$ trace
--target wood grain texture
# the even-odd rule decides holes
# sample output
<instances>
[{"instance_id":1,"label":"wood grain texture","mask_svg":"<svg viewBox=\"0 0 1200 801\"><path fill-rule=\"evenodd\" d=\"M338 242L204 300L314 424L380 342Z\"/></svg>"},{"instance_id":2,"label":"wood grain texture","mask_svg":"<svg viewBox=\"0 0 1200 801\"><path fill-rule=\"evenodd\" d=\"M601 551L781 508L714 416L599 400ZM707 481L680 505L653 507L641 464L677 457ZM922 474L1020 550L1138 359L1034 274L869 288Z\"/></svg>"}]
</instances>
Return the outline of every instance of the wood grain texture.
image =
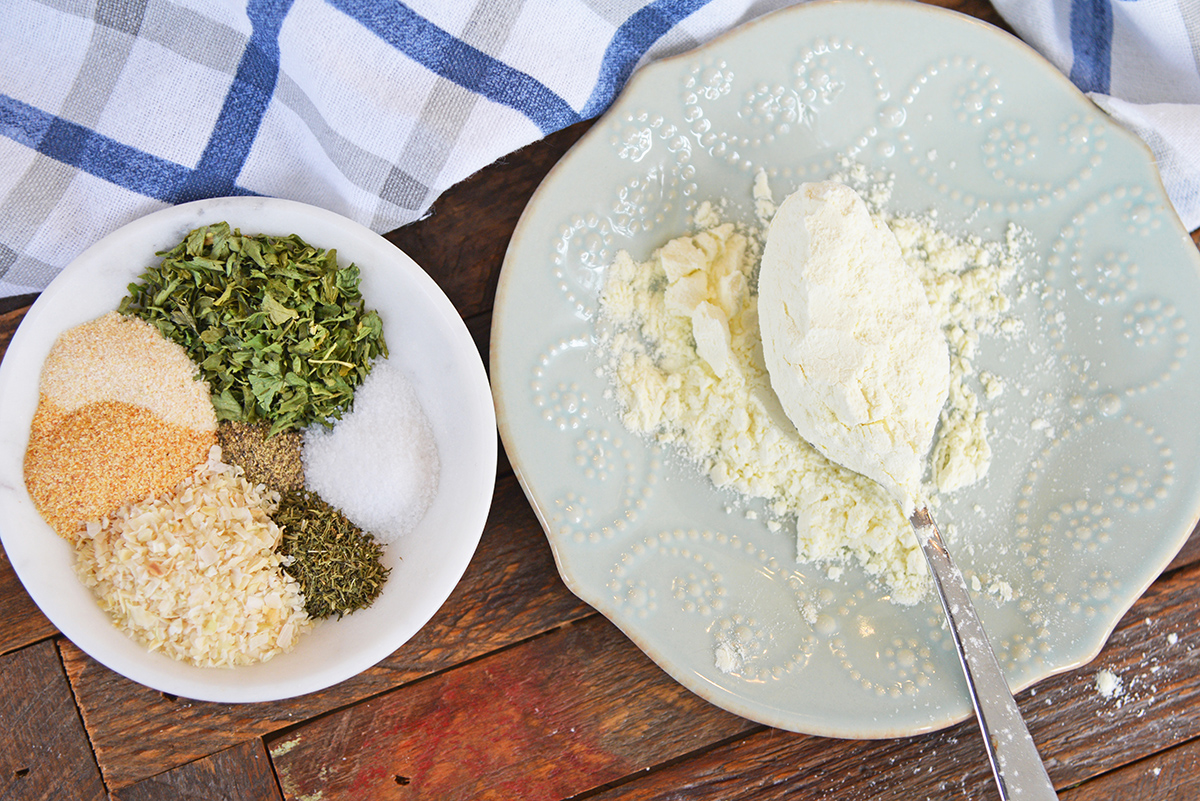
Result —
<instances>
[{"instance_id":1,"label":"wood grain texture","mask_svg":"<svg viewBox=\"0 0 1200 801\"><path fill-rule=\"evenodd\" d=\"M89 801L108 797L71 695L54 642L46 641L0 657L0 757L0 799Z\"/></svg>"},{"instance_id":2,"label":"wood grain texture","mask_svg":"<svg viewBox=\"0 0 1200 801\"><path fill-rule=\"evenodd\" d=\"M1156 801L1194 801L1200 797L1200 740L1194 740L1156 754L1059 793L1061 801L1111 801L1115 799L1152 799Z\"/></svg>"},{"instance_id":3,"label":"wood grain texture","mask_svg":"<svg viewBox=\"0 0 1200 801\"><path fill-rule=\"evenodd\" d=\"M361 797L401 779L392 796L403 799L497 797L519 786L543 788L527 798L563 798L585 793L602 799L655 799L669 797L718 800L829 797L841 799L988 798L992 782L974 720L923 737L880 741L831 740L764 728L745 721L730 727L720 711L706 704L682 714L661 709L660 698L685 691L655 667L628 686L630 666L648 665L632 645L601 619L592 619L504 653L334 713L269 740L286 798L301 798L320 789L326 799ZM1200 610L1200 568L1192 567L1161 580L1125 617L1101 657L1090 666L1050 679L1021 695L1021 705L1058 784L1077 782L1200 735L1200 722L1187 712L1200 698L1200 636L1190 622ZM1095 674L1103 668L1122 678L1123 694L1108 699L1098 692ZM614 778L642 773L648 774L625 784ZM348 763L337 759L344 752L363 755ZM572 735L557 743L555 736L567 729ZM615 706L627 717L610 719ZM589 794L615 780L616 787Z\"/></svg>"},{"instance_id":4,"label":"wood grain texture","mask_svg":"<svg viewBox=\"0 0 1200 801\"><path fill-rule=\"evenodd\" d=\"M531 642L337 712L267 740L286 799L302 799L320 793L323 801L380 797L448 801L488 799L543 801L566 798L758 726L710 705L671 680L612 625L598 616L560 628Z\"/></svg>"},{"instance_id":5,"label":"wood grain texture","mask_svg":"<svg viewBox=\"0 0 1200 801\"><path fill-rule=\"evenodd\" d=\"M374 668L323 692L271 703L231 705L170 698L115 674L66 642L63 649L65 664L104 777L110 788L120 788L255 737L263 735L523 641L595 612L567 590L558 577L546 539L514 477L499 480L490 515L479 547L461 582L438 613L416 636Z\"/></svg>"},{"instance_id":6,"label":"wood grain texture","mask_svg":"<svg viewBox=\"0 0 1200 801\"><path fill-rule=\"evenodd\" d=\"M261 740L255 739L142 781L132 786L114 791L111 795L111 801L237 801L279 801L282 797L264 745Z\"/></svg>"},{"instance_id":7,"label":"wood grain texture","mask_svg":"<svg viewBox=\"0 0 1200 801\"><path fill-rule=\"evenodd\" d=\"M1056 785L1065 788L1200 736L1200 718L1193 712L1200 700L1200 634L1193 623L1200 611L1200 567L1192 566L1175 572L1156 583L1124 618L1100 656L1087 666L1050 678L1019 696L1020 706ZM940 732L908 739L873 741L830 740L766 729L719 748L711 748L589 797L589 801L636 801L677 796L696 801L773 801L786 798L835 798L841 801L904 801L915 798L990 798L994 790L976 725L969 720ZM1121 697L1105 697L1097 690L1096 675L1102 669L1110 670L1124 682Z\"/></svg>"},{"instance_id":8,"label":"wood grain texture","mask_svg":"<svg viewBox=\"0 0 1200 801\"><path fill-rule=\"evenodd\" d=\"M446 798L705 799L838 799L995 798L973 721L921 737L884 741L836 741L764 728L710 706L669 679L612 626L568 592L557 575L547 543L501 449L496 497L480 549L452 598L413 640L363 675L321 693L271 704L220 705L170 698L121 678L77 651L35 608L0 554L0 799L104 799L106 778L115 801L154 799ZM1123 621L1098 659L1023 693L1020 700L1067 801L1119 798L1190 799L1200 797L1200 664L1195 620L1200 607L1200 528ZM493 298L511 233L539 182L592 123L585 121L505 158L445 192L425 220L387 234L440 284L464 319L486 366ZM0 357L34 299L0 299ZM988 0L932 0L937 4L1007 27ZM1096 690L1096 673L1103 668L1122 679L1122 694L1107 698Z\"/></svg>"},{"instance_id":9,"label":"wood grain texture","mask_svg":"<svg viewBox=\"0 0 1200 801\"><path fill-rule=\"evenodd\" d=\"M509 241L524 208L543 178L593 122L585 121L568 127L501 159L450 189L436 200L427 218L388 233L387 238L419 264L439 285L465 319L491 310L502 263Z\"/></svg>"},{"instance_id":10,"label":"wood grain texture","mask_svg":"<svg viewBox=\"0 0 1200 801\"><path fill-rule=\"evenodd\" d=\"M1171 562L1163 572L1172 571L1196 562L1200 560L1200 524L1198 524L1193 531L1191 535Z\"/></svg>"},{"instance_id":11,"label":"wood grain texture","mask_svg":"<svg viewBox=\"0 0 1200 801\"><path fill-rule=\"evenodd\" d=\"M0 545L0 620L4 621L0 628L0 654L5 654L57 634L57 629L41 612L25 590L13 569L6 554Z\"/></svg>"}]
</instances>

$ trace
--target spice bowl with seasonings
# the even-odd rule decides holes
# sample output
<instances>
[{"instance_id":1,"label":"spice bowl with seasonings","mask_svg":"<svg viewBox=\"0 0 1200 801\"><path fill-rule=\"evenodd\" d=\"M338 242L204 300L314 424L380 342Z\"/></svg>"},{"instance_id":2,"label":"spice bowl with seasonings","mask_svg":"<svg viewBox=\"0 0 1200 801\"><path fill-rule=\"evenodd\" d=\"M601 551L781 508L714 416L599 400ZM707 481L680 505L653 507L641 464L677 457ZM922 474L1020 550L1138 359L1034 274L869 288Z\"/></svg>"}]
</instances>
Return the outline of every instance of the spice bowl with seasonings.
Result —
<instances>
[{"instance_id":1,"label":"spice bowl with seasonings","mask_svg":"<svg viewBox=\"0 0 1200 801\"><path fill-rule=\"evenodd\" d=\"M387 240L337 214L288 200L221 197L173 207L132 222L84 251L41 295L14 336L0 369L0 539L18 577L48 619L89 656L134 681L173 695L215 702L265 701L313 692L343 681L384 659L424 626L451 593L474 553L489 509L496 470L495 416L483 362L458 313L425 272Z\"/></svg>"}]
</instances>

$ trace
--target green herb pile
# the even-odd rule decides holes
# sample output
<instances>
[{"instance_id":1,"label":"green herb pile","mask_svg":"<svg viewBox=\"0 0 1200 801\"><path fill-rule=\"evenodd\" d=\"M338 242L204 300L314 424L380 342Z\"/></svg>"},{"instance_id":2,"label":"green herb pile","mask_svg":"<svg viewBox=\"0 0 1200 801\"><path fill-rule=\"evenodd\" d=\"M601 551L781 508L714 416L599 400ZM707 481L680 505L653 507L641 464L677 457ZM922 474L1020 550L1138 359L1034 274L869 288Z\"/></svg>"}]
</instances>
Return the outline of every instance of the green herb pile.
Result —
<instances>
[{"instance_id":1,"label":"green herb pile","mask_svg":"<svg viewBox=\"0 0 1200 801\"><path fill-rule=\"evenodd\" d=\"M161 264L146 271L121 302L118 311L151 322L166 337L184 347L209 384L218 421L270 422L269 434L301 428L317 421L330 426L351 405L354 389L367 376L373 357L387 354L381 320L375 311L365 309L359 286L359 270L353 265L338 267L335 250L324 250L308 245L297 236L244 235L224 222L192 230L176 248L159 253Z\"/></svg>"},{"instance_id":2,"label":"green herb pile","mask_svg":"<svg viewBox=\"0 0 1200 801\"><path fill-rule=\"evenodd\" d=\"M304 595L306 612L314 619L346 614L370 605L379 594L390 571L382 566L380 559L382 548L374 538L357 527L338 510L313 493L300 490L285 494L273 518L283 531L278 552L294 559L285 569L300 585Z\"/></svg>"}]
</instances>

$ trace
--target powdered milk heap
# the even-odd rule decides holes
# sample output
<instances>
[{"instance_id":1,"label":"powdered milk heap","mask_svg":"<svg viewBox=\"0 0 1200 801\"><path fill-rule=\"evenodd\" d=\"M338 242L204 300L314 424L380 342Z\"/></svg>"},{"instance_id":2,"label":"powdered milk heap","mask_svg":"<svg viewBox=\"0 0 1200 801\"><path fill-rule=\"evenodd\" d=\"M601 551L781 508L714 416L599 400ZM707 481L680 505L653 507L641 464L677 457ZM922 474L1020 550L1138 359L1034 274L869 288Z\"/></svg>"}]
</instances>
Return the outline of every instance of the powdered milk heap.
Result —
<instances>
[{"instance_id":1,"label":"powdered milk heap","mask_svg":"<svg viewBox=\"0 0 1200 801\"><path fill-rule=\"evenodd\" d=\"M919 495L925 461L948 390L950 369L947 343L915 272L905 263L898 240L883 222L872 218L861 198L850 188L837 182L805 183L779 206L770 226L761 263L758 304L764 356L774 390L801 436L832 460L877 481L896 498L907 516Z\"/></svg>"},{"instance_id":2,"label":"powdered milk heap","mask_svg":"<svg viewBox=\"0 0 1200 801\"><path fill-rule=\"evenodd\" d=\"M913 532L896 501L876 482L830 461L799 436L770 385L760 333L758 279L763 237L758 228L723 223L717 209L705 201L694 211L695 232L670 240L641 263L622 250L607 270L600 298L596 345L620 408L624 427L687 458L720 489L767 501L763 525L772 532L794 527L798 562L829 565L830 576L852 561L887 589L890 600L900 604L916 604L928 591L929 572ZM921 284L950 351L949 392L930 460L930 500L982 479L992 458L987 440L989 403L976 397L971 385L976 376L973 360L984 336L1014 329L1006 288L1022 262L1023 236L1011 226L1004 241L986 242L977 237L957 238L938 229L931 218L883 216L881 186L855 186L876 219L893 231L909 268ZM764 225L774 209L768 183L761 174L754 187L755 212ZM953 538L952 524L942 532Z\"/></svg>"}]
</instances>

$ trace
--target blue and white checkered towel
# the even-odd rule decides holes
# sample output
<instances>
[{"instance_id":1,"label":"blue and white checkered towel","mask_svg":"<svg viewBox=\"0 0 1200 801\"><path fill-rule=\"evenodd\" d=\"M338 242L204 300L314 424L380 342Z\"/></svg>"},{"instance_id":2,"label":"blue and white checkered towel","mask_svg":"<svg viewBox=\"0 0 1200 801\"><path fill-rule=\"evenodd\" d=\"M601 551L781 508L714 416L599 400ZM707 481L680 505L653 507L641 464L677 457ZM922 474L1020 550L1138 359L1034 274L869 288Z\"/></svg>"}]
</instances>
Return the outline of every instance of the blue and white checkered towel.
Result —
<instances>
[{"instance_id":1,"label":"blue and white checkered towel","mask_svg":"<svg viewBox=\"0 0 1200 801\"><path fill-rule=\"evenodd\" d=\"M441 192L494 160L560 128L603 112L639 63L692 48L730 27L795 0L240 0L7 0L0 32L0 296L39 291L85 246L130 220L171 204L212 196L254 194L291 198L331 209L382 233L421 217Z\"/></svg>"},{"instance_id":2,"label":"blue and white checkered towel","mask_svg":"<svg viewBox=\"0 0 1200 801\"><path fill-rule=\"evenodd\" d=\"M1151 148L1173 205L1188 231L1200 227L1200 4L1194 0L992 0L996 8L1019 35L1055 65L1116 120L1139 135Z\"/></svg>"},{"instance_id":3,"label":"blue and white checkered towel","mask_svg":"<svg viewBox=\"0 0 1200 801\"><path fill-rule=\"evenodd\" d=\"M259 194L297 199L333 210L383 232L422 217L439 193L497 158L562 127L603 112L639 63L690 48L737 24L795 0L230 0L7 0L0 32L0 296L36 292L89 243L131 220L167 205L209 196ZM1192 0L995 0L1009 22L1112 114L1145 137L1157 154L1170 195L1188 228L1200 226L1200 16Z\"/></svg>"}]
</instances>

